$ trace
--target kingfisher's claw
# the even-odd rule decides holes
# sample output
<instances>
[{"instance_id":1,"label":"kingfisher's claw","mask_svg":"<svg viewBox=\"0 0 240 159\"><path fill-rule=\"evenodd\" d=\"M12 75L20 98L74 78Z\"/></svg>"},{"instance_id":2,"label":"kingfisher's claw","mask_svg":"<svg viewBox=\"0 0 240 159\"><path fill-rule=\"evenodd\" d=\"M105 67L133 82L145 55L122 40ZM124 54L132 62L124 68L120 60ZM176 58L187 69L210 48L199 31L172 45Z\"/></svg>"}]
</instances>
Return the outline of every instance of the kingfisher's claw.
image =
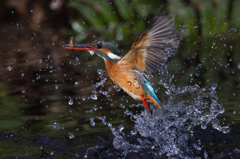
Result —
<instances>
[{"instance_id":1,"label":"kingfisher's claw","mask_svg":"<svg viewBox=\"0 0 240 159\"><path fill-rule=\"evenodd\" d=\"M149 108L145 100L148 100L150 98L148 97L144 97L143 94L141 96L143 104L144 104L147 110L149 110Z\"/></svg>"}]
</instances>

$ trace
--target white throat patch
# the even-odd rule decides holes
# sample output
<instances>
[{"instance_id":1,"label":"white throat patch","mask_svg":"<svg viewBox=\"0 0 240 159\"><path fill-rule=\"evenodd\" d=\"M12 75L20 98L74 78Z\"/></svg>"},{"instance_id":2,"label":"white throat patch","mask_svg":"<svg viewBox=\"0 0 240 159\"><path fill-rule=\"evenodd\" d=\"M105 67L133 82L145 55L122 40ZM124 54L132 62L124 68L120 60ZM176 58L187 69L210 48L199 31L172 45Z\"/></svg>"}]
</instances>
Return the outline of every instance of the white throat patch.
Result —
<instances>
[{"instance_id":1,"label":"white throat patch","mask_svg":"<svg viewBox=\"0 0 240 159\"><path fill-rule=\"evenodd\" d=\"M115 54L110 52L110 53L107 54L109 58L114 59L121 59L121 57L117 55L115 55Z\"/></svg>"},{"instance_id":2,"label":"white throat patch","mask_svg":"<svg viewBox=\"0 0 240 159\"><path fill-rule=\"evenodd\" d=\"M94 55L94 51L87 51L91 54L89 55Z\"/></svg>"}]
</instances>

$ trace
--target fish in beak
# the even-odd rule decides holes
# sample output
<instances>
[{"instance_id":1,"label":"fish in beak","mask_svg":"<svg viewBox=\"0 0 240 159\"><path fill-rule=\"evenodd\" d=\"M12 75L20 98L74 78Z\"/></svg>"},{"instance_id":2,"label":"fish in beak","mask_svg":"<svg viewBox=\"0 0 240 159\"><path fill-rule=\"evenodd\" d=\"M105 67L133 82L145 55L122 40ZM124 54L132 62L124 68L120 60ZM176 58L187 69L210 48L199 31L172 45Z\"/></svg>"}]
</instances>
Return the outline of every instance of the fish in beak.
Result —
<instances>
[{"instance_id":1,"label":"fish in beak","mask_svg":"<svg viewBox=\"0 0 240 159\"><path fill-rule=\"evenodd\" d=\"M64 45L62 46L66 48L66 49L81 50L90 51L88 52L92 51L97 50L97 49L91 46L89 42L89 44L73 44L73 39L71 36L71 39L69 43L69 44Z\"/></svg>"}]
</instances>

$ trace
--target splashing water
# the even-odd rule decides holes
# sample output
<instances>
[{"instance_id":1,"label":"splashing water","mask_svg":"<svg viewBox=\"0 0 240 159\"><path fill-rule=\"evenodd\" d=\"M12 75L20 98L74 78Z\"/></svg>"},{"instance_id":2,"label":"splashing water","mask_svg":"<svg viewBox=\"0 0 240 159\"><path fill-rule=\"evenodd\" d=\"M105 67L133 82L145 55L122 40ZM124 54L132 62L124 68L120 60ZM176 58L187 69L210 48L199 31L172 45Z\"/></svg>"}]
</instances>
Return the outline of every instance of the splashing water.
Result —
<instances>
[{"instance_id":1,"label":"splashing water","mask_svg":"<svg viewBox=\"0 0 240 159\"><path fill-rule=\"evenodd\" d=\"M135 123L134 129L131 133L131 135L139 134L142 138L138 138L139 144L134 145L125 140L126 136L120 130L116 131L114 127L110 127L115 136L113 144L116 149L120 149L124 150L124 156L129 152L135 150L139 151L143 149L151 149L153 154L152 155L156 157L160 157L164 154L170 157L179 156L190 157L185 155L192 150L188 146L189 137L191 131L195 126L200 125L202 129L206 129L208 123L212 122L212 127L216 129L225 133L230 131L227 126L221 127L217 118L216 118L218 114L224 112L224 108L217 103L217 97L215 91L211 89L201 89L196 85L194 86L189 86L179 89L173 89L167 93L172 94L167 104L163 106L163 110L153 109L153 113L149 113L146 111L142 112L136 115L132 112L126 110L125 114L130 116Z\"/></svg>"},{"instance_id":2,"label":"splashing water","mask_svg":"<svg viewBox=\"0 0 240 159\"><path fill-rule=\"evenodd\" d=\"M166 68L160 75L161 79L159 83L163 85L168 96L165 106L163 103L163 110L158 109L152 105L150 105L151 111L143 111L139 114L135 114L127 109L125 110L124 114L128 115L135 124L133 130L127 134L128 133L123 132L124 127L120 125L118 129L113 127L111 123L107 124L110 128L114 136L113 143L114 148L121 152L120 156L126 157L128 153L133 152L138 153L145 152L145 154L158 158L162 156L182 158L195 157L193 148L196 150L202 150L198 143L192 143L192 146L189 146L189 141L191 137L194 127L200 125L202 129L206 129L210 122L213 128L224 133L228 133L231 129L227 126L221 126L217 118L218 115L224 113L224 109L221 105L217 103L218 97L215 90L216 90L217 84L213 84L210 88L201 88L197 85L177 88L172 84L173 77L169 78ZM101 86L105 81L105 79L101 81ZM207 156L207 152L205 152L205 156ZM106 124L105 119L103 124Z\"/></svg>"}]
</instances>

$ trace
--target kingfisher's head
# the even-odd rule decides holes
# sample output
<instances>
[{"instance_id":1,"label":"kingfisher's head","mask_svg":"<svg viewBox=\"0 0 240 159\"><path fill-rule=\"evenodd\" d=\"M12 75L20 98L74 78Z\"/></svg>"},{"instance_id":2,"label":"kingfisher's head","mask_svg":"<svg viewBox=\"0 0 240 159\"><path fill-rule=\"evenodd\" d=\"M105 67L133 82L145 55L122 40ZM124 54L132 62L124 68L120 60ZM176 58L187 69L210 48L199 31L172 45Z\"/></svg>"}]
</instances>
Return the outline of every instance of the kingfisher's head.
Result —
<instances>
[{"instance_id":1,"label":"kingfisher's head","mask_svg":"<svg viewBox=\"0 0 240 159\"><path fill-rule=\"evenodd\" d=\"M91 43L83 44L73 44L73 42L71 39L70 44L65 45L63 46L67 49L81 50L85 50L88 51L91 55L95 54L107 60L107 61L114 60L120 60L121 58L119 48L118 50L117 46L116 46L109 42L101 41L96 40Z\"/></svg>"}]
</instances>

